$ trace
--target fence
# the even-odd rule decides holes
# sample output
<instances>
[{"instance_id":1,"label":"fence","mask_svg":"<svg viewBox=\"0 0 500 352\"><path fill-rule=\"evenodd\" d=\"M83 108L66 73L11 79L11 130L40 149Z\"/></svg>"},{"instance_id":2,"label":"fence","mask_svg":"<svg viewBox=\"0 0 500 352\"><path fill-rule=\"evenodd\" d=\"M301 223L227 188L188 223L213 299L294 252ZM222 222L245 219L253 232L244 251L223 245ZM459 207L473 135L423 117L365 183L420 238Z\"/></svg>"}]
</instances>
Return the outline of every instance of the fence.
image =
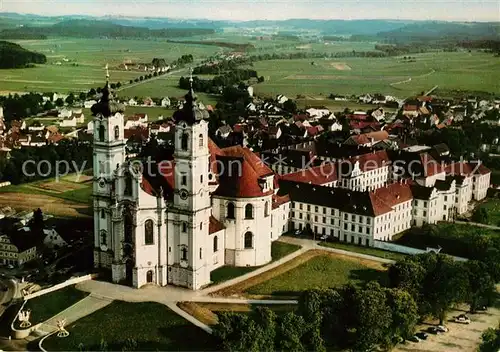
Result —
<instances>
[{"instance_id":1,"label":"fence","mask_svg":"<svg viewBox=\"0 0 500 352\"><path fill-rule=\"evenodd\" d=\"M439 253L442 248L433 248L427 247L426 250L409 247L400 245L393 243L386 242L375 240L374 243L374 248L400 253L412 255L432 252ZM458 261L467 261L467 259L465 258L453 256L454 259ZM447 253L442 253L445 254Z\"/></svg>"}]
</instances>

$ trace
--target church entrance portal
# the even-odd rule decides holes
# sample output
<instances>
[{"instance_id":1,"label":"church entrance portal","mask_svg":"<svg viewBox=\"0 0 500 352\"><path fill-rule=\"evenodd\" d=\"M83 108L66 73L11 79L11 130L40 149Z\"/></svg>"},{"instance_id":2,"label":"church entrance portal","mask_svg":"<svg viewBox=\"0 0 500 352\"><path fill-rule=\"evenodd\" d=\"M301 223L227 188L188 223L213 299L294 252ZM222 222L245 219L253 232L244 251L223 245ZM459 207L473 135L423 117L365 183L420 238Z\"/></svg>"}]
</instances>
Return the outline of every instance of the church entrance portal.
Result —
<instances>
[{"instance_id":1,"label":"church entrance portal","mask_svg":"<svg viewBox=\"0 0 500 352\"><path fill-rule=\"evenodd\" d=\"M151 270L150 269L147 273L147 275L146 279L147 283L152 283L153 281L153 271Z\"/></svg>"}]
</instances>

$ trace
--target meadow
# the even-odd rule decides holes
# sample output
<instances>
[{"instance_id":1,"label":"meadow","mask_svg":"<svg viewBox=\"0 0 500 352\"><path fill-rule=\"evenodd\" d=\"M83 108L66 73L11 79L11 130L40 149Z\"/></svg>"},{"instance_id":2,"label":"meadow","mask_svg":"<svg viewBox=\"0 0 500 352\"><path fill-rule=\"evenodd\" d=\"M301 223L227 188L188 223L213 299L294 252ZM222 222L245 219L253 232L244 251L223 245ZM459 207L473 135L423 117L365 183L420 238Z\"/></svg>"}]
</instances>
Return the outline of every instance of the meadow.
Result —
<instances>
[{"instance_id":1,"label":"meadow","mask_svg":"<svg viewBox=\"0 0 500 352\"><path fill-rule=\"evenodd\" d=\"M490 54L475 52L471 53L465 52L431 52L433 53L412 54L416 62L407 62L401 57L373 58L306 59L290 60L273 60L256 62L253 67L259 74L265 76L265 82L255 85L254 90L256 94L271 96L279 94L284 94L294 98L300 94L310 98L327 97L330 93L346 95L377 92L394 95L400 97L405 97L429 90L436 85L441 89L468 90L492 92L496 94L500 93L500 60Z\"/></svg>"},{"instance_id":2,"label":"meadow","mask_svg":"<svg viewBox=\"0 0 500 352\"><path fill-rule=\"evenodd\" d=\"M20 40L15 42L27 49L45 54L48 61L46 65L40 65L34 68L9 70L0 70L0 93L32 91L53 92L85 91L93 87L98 87L103 85L105 79L104 66L109 63L111 82L127 82L145 73L134 71L125 71L114 69L120 64L127 60L150 63L153 58L163 58L170 63L185 54L191 54L198 60L211 56L224 50L215 46L173 43L159 40L130 40L58 38L44 40Z\"/></svg>"}]
</instances>

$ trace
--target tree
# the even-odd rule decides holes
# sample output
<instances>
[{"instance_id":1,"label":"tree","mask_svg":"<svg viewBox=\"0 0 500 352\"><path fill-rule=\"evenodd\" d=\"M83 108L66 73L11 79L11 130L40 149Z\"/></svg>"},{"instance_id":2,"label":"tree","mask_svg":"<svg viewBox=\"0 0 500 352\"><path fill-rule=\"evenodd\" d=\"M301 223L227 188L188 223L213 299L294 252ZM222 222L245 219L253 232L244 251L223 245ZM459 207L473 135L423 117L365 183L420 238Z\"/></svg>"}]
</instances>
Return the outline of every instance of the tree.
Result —
<instances>
[{"instance_id":1,"label":"tree","mask_svg":"<svg viewBox=\"0 0 500 352\"><path fill-rule=\"evenodd\" d=\"M401 289L387 289L386 293L387 297L387 303L391 310L392 320L390 327L390 332L388 338L392 340L389 342L394 342L393 337L401 337L406 340L415 333L415 327L419 318L417 304L411 295L407 292Z\"/></svg>"},{"instance_id":2,"label":"tree","mask_svg":"<svg viewBox=\"0 0 500 352\"><path fill-rule=\"evenodd\" d=\"M352 287L348 290L354 293L353 300L353 310L354 324L349 331L350 339L353 343L354 350L361 351L371 350L374 346L387 339L387 333L392 322L392 318L391 311L387 304L386 294L378 282L372 281L366 285L365 289L360 289Z\"/></svg>"},{"instance_id":3,"label":"tree","mask_svg":"<svg viewBox=\"0 0 500 352\"><path fill-rule=\"evenodd\" d=\"M468 289L465 300L470 305L470 309L473 313L482 302L489 301L494 293L495 287L495 282L488 272L488 268L486 263L475 260L470 260L463 263L463 268L467 275L468 279Z\"/></svg>"},{"instance_id":4,"label":"tree","mask_svg":"<svg viewBox=\"0 0 500 352\"><path fill-rule=\"evenodd\" d=\"M488 223L489 215L487 209L483 207L480 207L476 208L472 216L472 219L474 222L486 224Z\"/></svg>"},{"instance_id":5,"label":"tree","mask_svg":"<svg viewBox=\"0 0 500 352\"><path fill-rule=\"evenodd\" d=\"M73 93L70 93L66 99L65 101L67 105L71 106L73 105L75 101L75 97Z\"/></svg>"},{"instance_id":6,"label":"tree","mask_svg":"<svg viewBox=\"0 0 500 352\"><path fill-rule=\"evenodd\" d=\"M306 322L303 317L292 312L290 312L281 317L280 321L277 327L276 338L276 343L275 348L279 351L304 351L306 350L302 343L302 338L306 331Z\"/></svg>"},{"instance_id":7,"label":"tree","mask_svg":"<svg viewBox=\"0 0 500 352\"><path fill-rule=\"evenodd\" d=\"M48 111L54 109L55 105L54 107L54 104L50 101L49 100L44 103L43 110Z\"/></svg>"},{"instance_id":8,"label":"tree","mask_svg":"<svg viewBox=\"0 0 500 352\"><path fill-rule=\"evenodd\" d=\"M479 352L498 352L500 349L500 325L497 329L489 328L484 332L483 333L481 337L482 338L482 342L478 348Z\"/></svg>"},{"instance_id":9,"label":"tree","mask_svg":"<svg viewBox=\"0 0 500 352\"><path fill-rule=\"evenodd\" d=\"M297 111L297 105L294 100L289 99L288 100L284 102L283 107L284 110L290 113L296 113Z\"/></svg>"},{"instance_id":10,"label":"tree","mask_svg":"<svg viewBox=\"0 0 500 352\"><path fill-rule=\"evenodd\" d=\"M55 102L55 104L57 107L61 107L64 106L64 100L62 98L58 98Z\"/></svg>"},{"instance_id":11,"label":"tree","mask_svg":"<svg viewBox=\"0 0 500 352\"><path fill-rule=\"evenodd\" d=\"M93 88L91 88L88 93L88 97L94 97L96 94L96 90Z\"/></svg>"},{"instance_id":12,"label":"tree","mask_svg":"<svg viewBox=\"0 0 500 352\"><path fill-rule=\"evenodd\" d=\"M81 92L80 94L79 92L79 100L83 102L84 101L87 99L87 94L85 92Z\"/></svg>"}]
</instances>

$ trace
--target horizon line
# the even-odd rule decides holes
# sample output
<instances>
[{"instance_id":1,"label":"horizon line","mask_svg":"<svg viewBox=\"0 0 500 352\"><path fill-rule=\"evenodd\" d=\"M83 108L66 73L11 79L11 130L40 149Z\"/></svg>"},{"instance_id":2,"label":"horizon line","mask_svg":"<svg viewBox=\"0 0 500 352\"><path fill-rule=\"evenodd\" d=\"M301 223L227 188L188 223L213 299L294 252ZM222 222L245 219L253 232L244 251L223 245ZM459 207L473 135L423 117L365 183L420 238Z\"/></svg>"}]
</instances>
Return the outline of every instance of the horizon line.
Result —
<instances>
[{"instance_id":1,"label":"horizon line","mask_svg":"<svg viewBox=\"0 0 500 352\"><path fill-rule=\"evenodd\" d=\"M124 15L120 14L112 15L109 14L100 16L91 14L77 13L58 15L50 15L28 12L23 12L1 11L0 15L13 14L23 16L35 16L49 18L67 17L74 16L82 16L101 19L110 18L124 18L145 19L168 20L170 19L179 20L206 21L211 22L227 22L242 23L260 21L275 22L281 22L293 20L326 21L387 21L410 22L436 22L459 23L496 23L500 24L500 20L471 20L449 19L423 19L401 18L322 18L292 17L284 19L260 19L242 20L225 18L213 19L197 17L178 17L174 16L168 17L156 17L136 15Z\"/></svg>"}]
</instances>

